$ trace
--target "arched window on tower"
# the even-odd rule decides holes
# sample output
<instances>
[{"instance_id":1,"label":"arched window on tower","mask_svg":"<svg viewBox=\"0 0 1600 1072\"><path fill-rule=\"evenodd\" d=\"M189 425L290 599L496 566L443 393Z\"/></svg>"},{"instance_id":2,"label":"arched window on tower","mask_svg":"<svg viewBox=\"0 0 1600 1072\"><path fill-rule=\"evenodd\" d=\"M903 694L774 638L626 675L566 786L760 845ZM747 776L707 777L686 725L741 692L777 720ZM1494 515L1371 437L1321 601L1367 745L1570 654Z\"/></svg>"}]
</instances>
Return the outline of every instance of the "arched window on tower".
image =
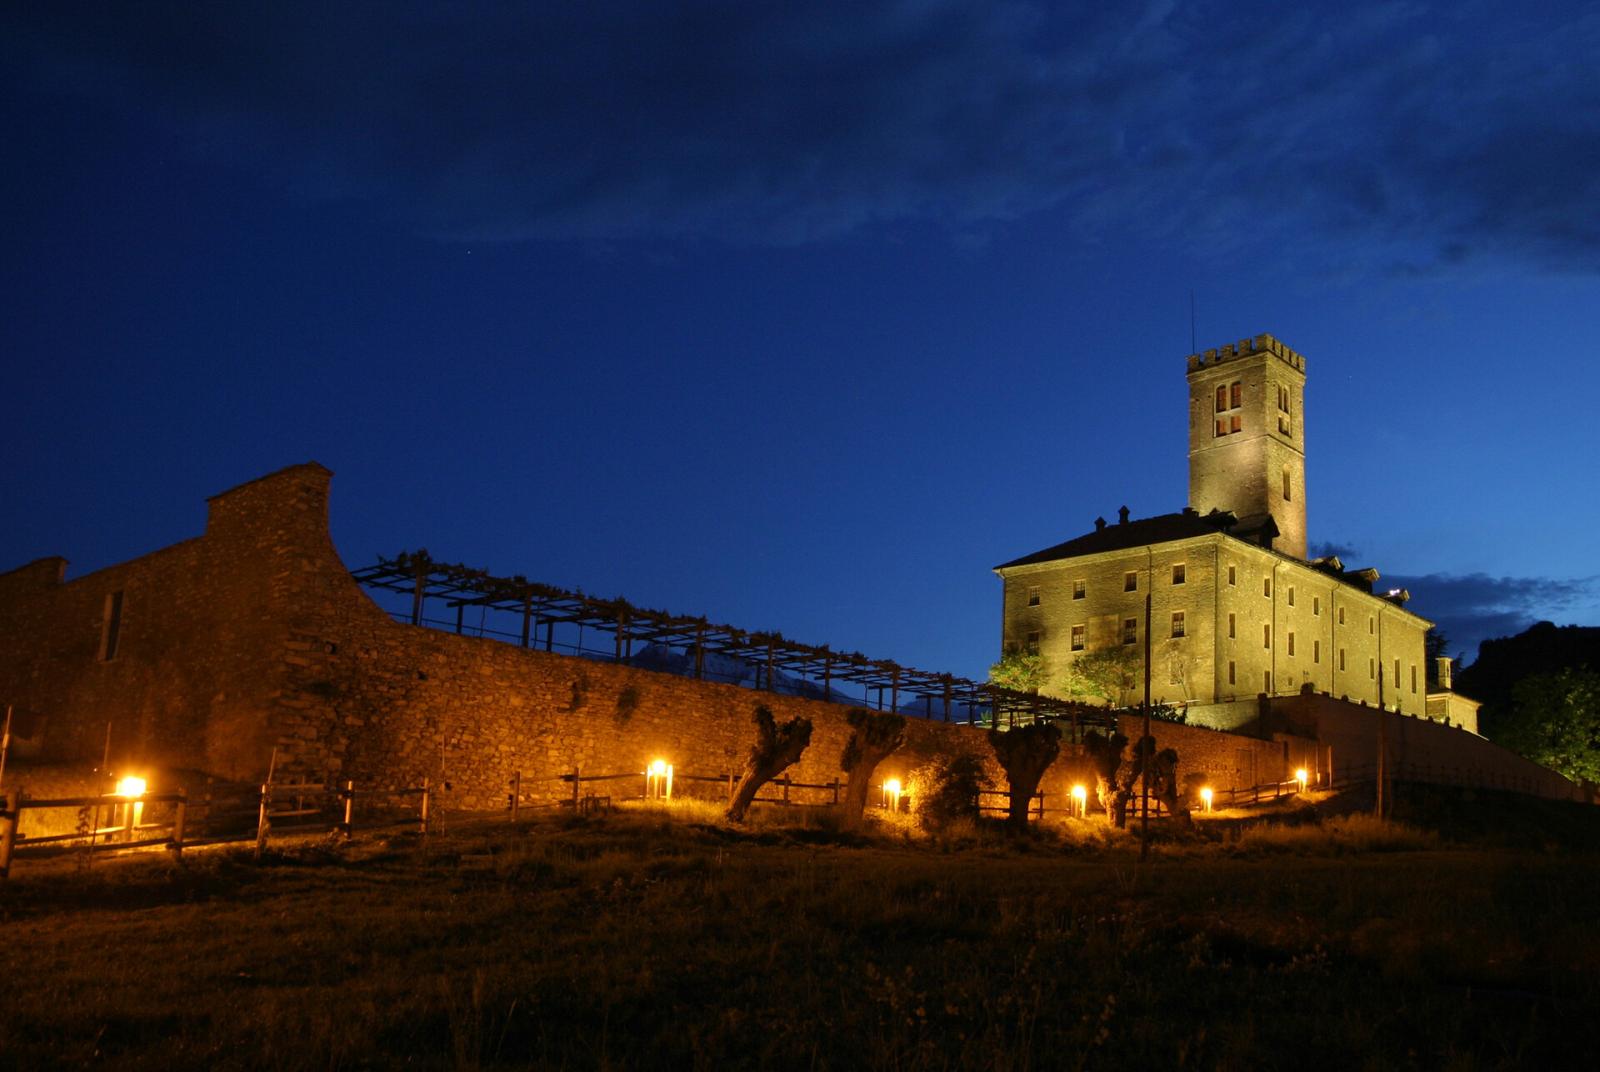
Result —
<instances>
[{"instance_id":1,"label":"arched window on tower","mask_svg":"<svg viewBox=\"0 0 1600 1072\"><path fill-rule=\"evenodd\" d=\"M1282 496L1285 502L1292 501L1292 487L1291 468L1288 464L1282 467Z\"/></svg>"}]
</instances>

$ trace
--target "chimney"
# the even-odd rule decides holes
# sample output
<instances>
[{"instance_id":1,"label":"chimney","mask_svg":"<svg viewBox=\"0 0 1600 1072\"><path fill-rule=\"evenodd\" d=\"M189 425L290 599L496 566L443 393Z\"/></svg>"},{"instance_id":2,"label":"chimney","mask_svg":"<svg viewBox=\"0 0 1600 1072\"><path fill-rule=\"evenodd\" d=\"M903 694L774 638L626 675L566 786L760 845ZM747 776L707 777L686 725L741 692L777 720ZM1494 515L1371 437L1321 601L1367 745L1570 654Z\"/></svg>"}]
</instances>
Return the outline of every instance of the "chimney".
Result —
<instances>
[{"instance_id":1,"label":"chimney","mask_svg":"<svg viewBox=\"0 0 1600 1072\"><path fill-rule=\"evenodd\" d=\"M1128 524L1130 511L1128 507L1124 505L1119 510L1119 524L1124 525Z\"/></svg>"},{"instance_id":2,"label":"chimney","mask_svg":"<svg viewBox=\"0 0 1600 1072\"><path fill-rule=\"evenodd\" d=\"M1453 658L1446 656L1438 656L1436 660L1436 666L1437 682L1440 689L1444 691L1452 690L1452 678Z\"/></svg>"},{"instance_id":3,"label":"chimney","mask_svg":"<svg viewBox=\"0 0 1600 1072\"><path fill-rule=\"evenodd\" d=\"M1103 516L1096 518L1094 523L1096 532L1102 531L1106 527L1107 523Z\"/></svg>"}]
</instances>

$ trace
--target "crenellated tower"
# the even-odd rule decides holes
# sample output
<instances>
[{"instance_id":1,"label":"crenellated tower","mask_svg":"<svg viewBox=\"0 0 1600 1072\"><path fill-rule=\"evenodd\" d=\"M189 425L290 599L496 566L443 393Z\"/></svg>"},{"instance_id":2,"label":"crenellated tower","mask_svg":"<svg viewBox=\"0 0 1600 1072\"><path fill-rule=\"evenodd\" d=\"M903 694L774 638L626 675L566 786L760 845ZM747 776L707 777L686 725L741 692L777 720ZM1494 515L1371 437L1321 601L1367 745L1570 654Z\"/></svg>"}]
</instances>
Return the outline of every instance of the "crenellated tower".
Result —
<instances>
[{"instance_id":1,"label":"crenellated tower","mask_svg":"<svg viewBox=\"0 0 1600 1072\"><path fill-rule=\"evenodd\" d=\"M1189 449L1190 479L1189 505L1203 515L1214 510L1233 513L1243 527L1256 526L1271 518L1279 533L1272 546L1277 550L1304 560L1307 550L1303 400L1305 377L1304 357L1269 335L1261 335L1187 357L1190 404Z\"/></svg>"}]
</instances>

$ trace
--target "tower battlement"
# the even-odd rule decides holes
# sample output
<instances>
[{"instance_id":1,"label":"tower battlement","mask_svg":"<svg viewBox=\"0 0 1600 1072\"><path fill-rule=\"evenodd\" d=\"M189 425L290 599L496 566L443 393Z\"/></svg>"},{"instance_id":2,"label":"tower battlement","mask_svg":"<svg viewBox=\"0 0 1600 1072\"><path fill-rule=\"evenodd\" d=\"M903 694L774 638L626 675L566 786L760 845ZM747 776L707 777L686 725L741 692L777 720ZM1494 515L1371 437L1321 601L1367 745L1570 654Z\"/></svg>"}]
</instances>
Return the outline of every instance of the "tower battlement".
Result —
<instances>
[{"instance_id":1,"label":"tower battlement","mask_svg":"<svg viewBox=\"0 0 1600 1072\"><path fill-rule=\"evenodd\" d=\"M1190 372L1211 368L1225 361L1258 353L1271 353L1304 375L1305 369L1304 357L1269 334L1263 334L1187 356L1187 367Z\"/></svg>"}]
</instances>

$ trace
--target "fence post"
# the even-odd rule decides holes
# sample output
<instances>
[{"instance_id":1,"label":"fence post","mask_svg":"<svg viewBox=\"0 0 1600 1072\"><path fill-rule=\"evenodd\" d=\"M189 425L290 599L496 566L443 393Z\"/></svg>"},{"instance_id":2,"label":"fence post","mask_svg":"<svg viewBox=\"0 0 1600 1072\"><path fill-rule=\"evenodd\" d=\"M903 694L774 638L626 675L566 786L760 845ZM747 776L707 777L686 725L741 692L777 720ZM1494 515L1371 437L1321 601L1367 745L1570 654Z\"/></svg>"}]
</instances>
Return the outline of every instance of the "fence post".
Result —
<instances>
[{"instance_id":1,"label":"fence post","mask_svg":"<svg viewBox=\"0 0 1600 1072\"><path fill-rule=\"evenodd\" d=\"M574 766L572 773L572 804L574 815L577 814L580 796L580 767Z\"/></svg>"},{"instance_id":2,"label":"fence post","mask_svg":"<svg viewBox=\"0 0 1600 1072\"><path fill-rule=\"evenodd\" d=\"M424 778L422 783L419 816L420 834L425 836L429 831L430 805L430 788L428 779Z\"/></svg>"},{"instance_id":3,"label":"fence post","mask_svg":"<svg viewBox=\"0 0 1600 1072\"><path fill-rule=\"evenodd\" d=\"M786 805L790 800L790 787L792 783L792 778L786 776L783 782L783 800Z\"/></svg>"},{"instance_id":4,"label":"fence post","mask_svg":"<svg viewBox=\"0 0 1600 1072\"><path fill-rule=\"evenodd\" d=\"M838 805L840 801L840 783L837 776L832 783L833 797L833 804Z\"/></svg>"},{"instance_id":5,"label":"fence post","mask_svg":"<svg viewBox=\"0 0 1600 1072\"><path fill-rule=\"evenodd\" d=\"M512 785L511 818L515 824L519 819L521 788L521 775L519 770L513 774Z\"/></svg>"},{"instance_id":6,"label":"fence post","mask_svg":"<svg viewBox=\"0 0 1600 1072\"><path fill-rule=\"evenodd\" d=\"M355 793L353 780L346 780L344 788L341 794L344 800L344 818L342 826L344 834L347 839L353 837L353 806Z\"/></svg>"},{"instance_id":7,"label":"fence post","mask_svg":"<svg viewBox=\"0 0 1600 1072\"><path fill-rule=\"evenodd\" d=\"M179 789L179 798L176 803L172 835L168 848L174 853L174 857L181 859L187 816L187 794L185 789Z\"/></svg>"},{"instance_id":8,"label":"fence post","mask_svg":"<svg viewBox=\"0 0 1600 1072\"><path fill-rule=\"evenodd\" d=\"M20 819L22 796L20 790L13 790L5 793L3 807L0 811L0 879L8 878L11 864L16 832Z\"/></svg>"}]
</instances>

